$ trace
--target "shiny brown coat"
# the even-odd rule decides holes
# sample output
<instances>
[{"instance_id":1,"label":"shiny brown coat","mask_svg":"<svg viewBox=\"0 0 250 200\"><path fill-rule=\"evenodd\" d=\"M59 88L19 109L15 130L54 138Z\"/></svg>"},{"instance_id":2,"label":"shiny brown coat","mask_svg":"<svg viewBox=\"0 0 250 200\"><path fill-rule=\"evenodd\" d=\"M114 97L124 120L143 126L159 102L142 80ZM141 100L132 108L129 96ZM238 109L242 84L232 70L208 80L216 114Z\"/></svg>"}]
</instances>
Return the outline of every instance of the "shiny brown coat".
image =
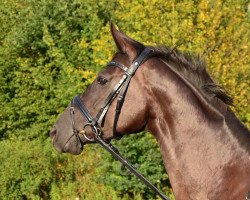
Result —
<instances>
[{"instance_id":1,"label":"shiny brown coat","mask_svg":"<svg viewBox=\"0 0 250 200\"><path fill-rule=\"evenodd\" d=\"M168 173L175 196L177 200L245 200L250 188L250 135L248 130L236 117L228 105L232 102L230 97L223 92L215 83L205 69L205 64L198 58L166 48L152 48L154 53L137 71L130 84L117 126L117 131L120 135L138 132L142 130L147 130L151 132L158 142L166 169ZM99 73L97 78L80 97L94 117L99 110L101 105L114 86L124 73L118 68L110 66ZM72 129L69 112L69 107L59 118L51 132L55 148L59 151L78 155L82 150L79 146L76 139L72 134ZM114 55L113 60L123 64L129 66L143 48L142 44L130 38L111 25L112 35L119 51ZM112 139L112 129L116 99L112 104L105 118L105 122L102 128L105 139ZM77 109L75 113L76 128L80 131L86 122ZM107 82L100 85L100 78L104 78ZM94 137L93 133L89 130L88 137Z\"/></svg>"}]
</instances>

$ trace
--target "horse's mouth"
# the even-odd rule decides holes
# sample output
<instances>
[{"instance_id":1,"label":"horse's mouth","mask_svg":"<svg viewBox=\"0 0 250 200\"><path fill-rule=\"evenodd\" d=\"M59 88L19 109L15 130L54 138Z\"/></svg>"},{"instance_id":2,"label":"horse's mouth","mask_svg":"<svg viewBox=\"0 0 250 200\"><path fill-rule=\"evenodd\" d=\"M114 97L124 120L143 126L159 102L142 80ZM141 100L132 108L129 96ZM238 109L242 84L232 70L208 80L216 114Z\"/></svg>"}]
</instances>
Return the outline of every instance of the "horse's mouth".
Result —
<instances>
[{"instance_id":1,"label":"horse's mouth","mask_svg":"<svg viewBox=\"0 0 250 200\"><path fill-rule=\"evenodd\" d=\"M75 146L71 144L68 142L62 147L64 148L59 147L56 143L53 143L54 148L55 148L58 153L69 153L73 155L77 155L81 154L81 153L83 150L83 148L81 148L76 145Z\"/></svg>"},{"instance_id":2,"label":"horse's mouth","mask_svg":"<svg viewBox=\"0 0 250 200\"><path fill-rule=\"evenodd\" d=\"M53 130L51 135L50 133L52 143L57 152L62 153L69 153L73 155L79 155L83 150L83 145L79 145L78 140L76 140L74 135L71 135L64 143L60 142L58 135L59 134L53 134Z\"/></svg>"},{"instance_id":3,"label":"horse's mouth","mask_svg":"<svg viewBox=\"0 0 250 200\"><path fill-rule=\"evenodd\" d=\"M63 148L61 153L69 153L73 155L77 155L81 154L82 150L83 152L83 147L79 147L78 145L70 145L69 141L68 144L67 142Z\"/></svg>"},{"instance_id":4,"label":"horse's mouth","mask_svg":"<svg viewBox=\"0 0 250 200\"><path fill-rule=\"evenodd\" d=\"M75 135L72 135L65 143L63 147L60 152L61 153L69 153L73 155L77 155L81 154L81 153L83 150L83 145L79 144L79 142L76 138ZM55 147L55 144L54 145Z\"/></svg>"}]
</instances>

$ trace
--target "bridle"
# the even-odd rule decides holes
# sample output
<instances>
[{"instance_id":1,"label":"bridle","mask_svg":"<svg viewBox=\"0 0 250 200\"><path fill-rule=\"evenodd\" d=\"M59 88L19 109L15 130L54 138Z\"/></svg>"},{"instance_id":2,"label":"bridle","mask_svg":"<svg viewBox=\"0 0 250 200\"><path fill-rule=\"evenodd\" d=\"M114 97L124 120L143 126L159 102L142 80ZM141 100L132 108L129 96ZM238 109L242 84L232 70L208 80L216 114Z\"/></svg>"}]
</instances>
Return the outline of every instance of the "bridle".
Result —
<instances>
[{"instance_id":1,"label":"bridle","mask_svg":"<svg viewBox=\"0 0 250 200\"><path fill-rule=\"evenodd\" d=\"M114 66L119 68L125 72L122 77L113 89L105 100L99 111L95 117L92 116L85 105L81 99L79 95L75 96L71 102L70 109L71 123L73 131L73 135L70 137L75 136L79 142L82 148L85 143L90 142L97 142L114 156L114 158L118 160L140 179L142 181L163 199L166 200L170 200L166 196L153 185L142 175L137 171L135 167L131 165L128 161L122 157L117 149L111 144L109 140L105 140L102 136L102 131L101 127L105 116L111 104L117 96L119 94L117 101L114 120L113 125L113 138L119 138L116 131L117 125L119 118L120 112L123 105L127 90L130 82L135 73L141 64L147 60L154 50L146 47L140 54L133 62L129 67L117 62L113 61L109 62L106 66ZM87 121L82 130L78 131L75 126L74 113L74 106L76 106ZM93 139L86 136L85 128L89 126L92 130L95 135Z\"/></svg>"},{"instance_id":2,"label":"bridle","mask_svg":"<svg viewBox=\"0 0 250 200\"><path fill-rule=\"evenodd\" d=\"M116 106L113 127L113 138L118 138L116 130L117 124L122 106L124 102L125 96L131 80L140 65L148 59L150 55L154 51L149 48L144 48L144 49L131 65L130 67L126 67L126 66L120 63L113 61L109 62L106 66L114 66L121 69L125 72L122 77L113 89L105 100L101 108L94 119L84 104L81 100L79 95L75 96L71 102L70 109L71 122L73 131L73 133L79 142L82 148L85 142L96 142L98 143L113 155L113 157L119 161L133 173L150 188L164 200L170 200L166 196L153 185L141 174L137 171L135 167L131 165L128 161L121 156L119 152L109 141L105 140L102 136L102 131L101 126L104 118L111 104L119 93L119 95ZM82 130L78 131L75 126L74 115L74 106L76 106L87 121ZM85 133L85 129L88 125L92 130L95 135L94 139L87 137ZM84 137L82 139L80 135Z\"/></svg>"},{"instance_id":3,"label":"bridle","mask_svg":"<svg viewBox=\"0 0 250 200\"><path fill-rule=\"evenodd\" d=\"M124 73L122 77L114 87L113 89L105 100L95 118L93 118L84 104L81 100L79 95L75 96L71 102L71 118L73 122L72 113L73 108L74 110L74 105L76 105L81 113L86 119L88 122L85 126L85 127L89 126L93 128L98 127L99 130L103 122L105 116L111 104L117 96L119 94L117 102L115 111L115 115L113 125L113 137L111 138L119 138L116 131L117 124L122 106L124 102L125 96L130 82L136 71L139 67L148 57L152 52L153 51L149 48L145 48L141 53L135 60L131 65L129 68L122 64L114 61L109 62L106 66L114 66L119 68L124 71ZM87 138L86 134L85 137Z\"/></svg>"}]
</instances>

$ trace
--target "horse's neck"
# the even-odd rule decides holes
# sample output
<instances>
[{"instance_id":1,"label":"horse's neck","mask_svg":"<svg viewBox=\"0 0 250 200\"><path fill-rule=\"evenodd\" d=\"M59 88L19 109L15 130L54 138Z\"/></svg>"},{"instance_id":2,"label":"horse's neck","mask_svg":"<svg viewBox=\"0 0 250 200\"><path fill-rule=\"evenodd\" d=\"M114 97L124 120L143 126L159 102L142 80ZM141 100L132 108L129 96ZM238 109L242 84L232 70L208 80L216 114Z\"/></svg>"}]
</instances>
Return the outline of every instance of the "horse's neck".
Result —
<instances>
[{"instance_id":1,"label":"horse's neck","mask_svg":"<svg viewBox=\"0 0 250 200\"><path fill-rule=\"evenodd\" d=\"M179 80L179 78L169 71L164 75L164 70L155 76L163 75L168 76L164 78L154 77L153 73L148 77L148 81L152 80L150 92L151 99L149 100L153 108L150 113L151 119L148 124L147 129L154 134L160 146L166 168L168 172L175 194L178 194L180 199L194 199L196 198L205 199L206 193L200 194L196 192L206 188L208 193L214 190L221 182L222 178L226 177L230 180L230 172L234 167L237 172L242 169L237 164L231 164L236 160L243 166L250 165L249 158L249 144L250 139L248 134L241 134L248 141L241 147L238 140L244 141L244 138L239 138L232 132L242 126L240 122L234 117L234 127L228 125L225 119L228 112L231 118L233 118L230 110L225 109L223 114L218 111L213 107L204 106L200 100L188 86ZM241 130L247 131L247 129L241 128ZM227 188L221 188L222 191ZM191 194L196 196L190 196Z\"/></svg>"}]
</instances>

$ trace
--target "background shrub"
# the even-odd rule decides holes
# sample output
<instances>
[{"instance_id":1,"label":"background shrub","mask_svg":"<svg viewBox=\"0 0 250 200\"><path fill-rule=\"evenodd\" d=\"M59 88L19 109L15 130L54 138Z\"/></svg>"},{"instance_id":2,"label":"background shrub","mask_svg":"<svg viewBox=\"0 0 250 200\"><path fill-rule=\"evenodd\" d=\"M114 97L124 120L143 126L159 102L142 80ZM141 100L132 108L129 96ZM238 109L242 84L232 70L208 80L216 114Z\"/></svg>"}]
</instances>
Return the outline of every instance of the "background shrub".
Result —
<instances>
[{"instance_id":1,"label":"background shrub","mask_svg":"<svg viewBox=\"0 0 250 200\"><path fill-rule=\"evenodd\" d=\"M129 35L139 41L149 45L166 45L170 47L178 46L179 50L202 54L206 60L208 68L215 78L235 99L235 104L232 108L243 122L250 127L250 114L248 105L249 95L249 49L248 45L249 31L249 17L248 2L244 0L233 1L229 0L187 0L179 1L171 0L145 1L71 0L65 1L38 0L4 0L0 5L0 120L0 160L0 199L105 199L153 199L157 198L146 187L101 149L97 146L87 146L81 156L59 155L53 148L48 137L49 130L57 117L64 109L74 95L85 90L87 85L91 83L97 73L111 58L116 49L109 31L109 22L113 21ZM142 134L128 136L119 141L115 142L125 156L147 177L173 199L168 177L163 166L159 150L155 141L147 132Z\"/></svg>"}]
</instances>

